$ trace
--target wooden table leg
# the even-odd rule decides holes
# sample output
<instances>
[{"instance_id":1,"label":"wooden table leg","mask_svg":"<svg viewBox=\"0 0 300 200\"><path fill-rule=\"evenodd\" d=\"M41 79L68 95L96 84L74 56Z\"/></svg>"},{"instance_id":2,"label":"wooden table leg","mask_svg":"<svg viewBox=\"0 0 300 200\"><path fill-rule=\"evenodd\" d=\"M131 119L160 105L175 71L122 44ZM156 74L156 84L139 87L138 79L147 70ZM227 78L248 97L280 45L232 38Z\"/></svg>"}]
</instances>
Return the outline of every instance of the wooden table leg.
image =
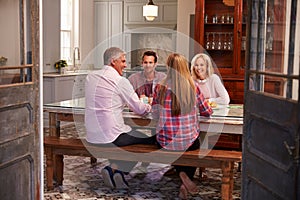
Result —
<instances>
[{"instance_id":1,"label":"wooden table leg","mask_svg":"<svg viewBox=\"0 0 300 200\"><path fill-rule=\"evenodd\" d=\"M90 162L92 167L95 167L97 164L97 158L93 157L90 157Z\"/></svg>"},{"instance_id":2,"label":"wooden table leg","mask_svg":"<svg viewBox=\"0 0 300 200\"><path fill-rule=\"evenodd\" d=\"M56 155L55 158L55 174L56 180L58 185L62 185L63 181L63 170L64 168L63 155Z\"/></svg>"},{"instance_id":3,"label":"wooden table leg","mask_svg":"<svg viewBox=\"0 0 300 200\"><path fill-rule=\"evenodd\" d=\"M54 188L53 183L53 156L52 149L48 147L45 148L46 162L46 186L48 190L52 190Z\"/></svg>"},{"instance_id":4,"label":"wooden table leg","mask_svg":"<svg viewBox=\"0 0 300 200\"><path fill-rule=\"evenodd\" d=\"M63 160L63 155L52 155L54 156L53 161L53 174L56 181L58 185L62 185L63 179L63 169L64 165ZM49 135L55 137L60 137L60 122L58 118L58 114L57 113L49 112Z\"/></svg>"},{"instance_id":5,"label":"wooden table leg","mask_svg":"<svg viewBox=\"0 0 300 200\"><path fill-rule=\"evenodd\" d=\"M227 161L229 162L222 162L222 187L221 185L222 200L232 200L233 186L233 176L234 162L233 162Z\"/></svg>"},{"instance_id":6,"label":"wooden table leg","mask_svg":"<svg viewBox=\"0 0 300 200\"><path fill-rule=\"evenodd\" d=\"M56 113L49 112L49 135L52 136L56 137L60 137L60 121L58 121L58 118Z\"/></svg>"}]
</instances>

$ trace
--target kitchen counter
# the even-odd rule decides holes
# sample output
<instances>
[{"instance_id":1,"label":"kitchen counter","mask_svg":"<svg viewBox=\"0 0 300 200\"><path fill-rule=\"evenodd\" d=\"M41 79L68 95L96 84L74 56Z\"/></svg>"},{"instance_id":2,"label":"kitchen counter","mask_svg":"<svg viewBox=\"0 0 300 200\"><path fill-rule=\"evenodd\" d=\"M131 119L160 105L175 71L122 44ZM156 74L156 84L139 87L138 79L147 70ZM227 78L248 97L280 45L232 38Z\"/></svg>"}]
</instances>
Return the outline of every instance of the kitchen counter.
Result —
<instances>
[{"instance_id":1,"label":"kitchen counter","mask_svg":"<svg viewBox=\"0 0 300 200\"><path fill-rule=\"evenodd\" d=\"M84 92L85 78L89 72L90 71L86 70L84 71L80 71L76 72L70 71L69 72L64 74L55 73L44 73L43 76L43 85L44 93L43 97L44 99L44 103L48 103L60 101L75 98L83 97L84 96Z\"/></svg>"},{"instance_id":2,"label":"kitchen counter","mask_svg":"<svg viewBox=\"0 0 300 200\"><path fill-rule=\"evenodd\" d=\"M90 72L87 70L83 71L79 71L77 72L69 71L66 73L62 74L55 72L45 73L44 72L43 77L50 78L60 77L73 76L82 75L86 75Z\"/></svg>"}]
</instances>

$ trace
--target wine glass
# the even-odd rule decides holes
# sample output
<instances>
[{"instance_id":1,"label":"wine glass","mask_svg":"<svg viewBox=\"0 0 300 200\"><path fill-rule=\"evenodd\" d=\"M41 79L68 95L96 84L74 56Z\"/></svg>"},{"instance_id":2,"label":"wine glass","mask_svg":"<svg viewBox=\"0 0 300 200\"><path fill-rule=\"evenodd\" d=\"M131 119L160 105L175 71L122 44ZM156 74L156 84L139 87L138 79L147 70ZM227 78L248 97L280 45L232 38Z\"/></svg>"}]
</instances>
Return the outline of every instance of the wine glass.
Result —
<instances>
[{"instance_id":1,"label":"wine glass","mask_svg":"<svg viewBox=\"0 0 300 200\"><path fill-rule=\"evenodd\" d=\"M211 49L215 49L216 44L215 39L215 32L212 32L212 36Z\"/></svg>"},{"instance_id":2,"label":"wine glass","mask_svg":"<svg viewBox=\"0 0 300 200\"><path fill-rule=\"evenodd\" d=\"M228 47L228 50L232 50L233 45L232 42L232 33L229 33Z\"/></svg>"},{"instance_id":3,"label":"wine glass","mask_svg":"<svg viewBox=\"0 0 300 200\"><path fill-rule=\"evenodd\" d=\"M209 38L210 34L208 31L206 34L206 49L210 49L210 43Z\"/></svg>"},{"instance_id":4,"label":"wine glass","mask_svg":"<svg viewBox=\"0 0 300 200\"><path fill-rule=\"evenodd\" d=\"M221 50L222 46L221 37L221 32L218 33L218 38L217 49L220 50Z\"/></svg>"},{"instance_id":5,"label":"wine glass","mask_svg":"<svg viewBox=\"0 0 300 200\"><path fill-rule=\"evenodd\" d=\"M224 33L223 49L226 50L227 50L228 46L227 41L227 33Z\"/></svg>"}]
</instances>

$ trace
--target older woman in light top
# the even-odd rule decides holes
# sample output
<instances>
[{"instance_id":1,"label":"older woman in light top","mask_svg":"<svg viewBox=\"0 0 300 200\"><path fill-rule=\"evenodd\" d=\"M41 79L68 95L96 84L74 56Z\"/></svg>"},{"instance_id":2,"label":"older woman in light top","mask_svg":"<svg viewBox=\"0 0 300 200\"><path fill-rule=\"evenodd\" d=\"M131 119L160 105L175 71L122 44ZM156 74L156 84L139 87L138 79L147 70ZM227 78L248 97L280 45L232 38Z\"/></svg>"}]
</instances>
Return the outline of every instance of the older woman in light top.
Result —
<instances>
[{"instance_id":1,"label":"older woman in light top","mask_svg":"<svg viewBox=\"0 0 300 200\"><path fill-rule=\"evenodd\" d=\"M218 104L229 104L230 100L228 93L223 84L220 78L217 74L214 73L214 70L211 59L208 55L201 53L199 53L194 56L191 62L191 73L194 80L200 85L201 91L204 95L205 99L206 99L210 102L214 102Z\"/></svg>"}]
</instances>

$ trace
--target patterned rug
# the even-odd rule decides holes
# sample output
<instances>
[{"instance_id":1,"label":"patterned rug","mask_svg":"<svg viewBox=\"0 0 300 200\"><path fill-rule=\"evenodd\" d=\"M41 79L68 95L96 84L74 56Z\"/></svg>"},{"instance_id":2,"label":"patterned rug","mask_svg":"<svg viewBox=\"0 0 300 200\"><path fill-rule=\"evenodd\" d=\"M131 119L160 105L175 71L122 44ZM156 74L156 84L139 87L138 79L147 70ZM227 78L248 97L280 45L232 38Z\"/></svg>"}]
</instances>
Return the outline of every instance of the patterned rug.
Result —
<instances>
[{"instance_id":1,"label":"patterned rug","mask_svg":"<svg viewBox=\"0 0 300 200\"><path fill-rule=\"evenodd\" d=\"M101 169L108 165L108 161L105 159L97 159L97 165L91 167L90 158L75 156L64 156L64 177L63 186L56 187L51 191L47 191L45 186L44 197L45 200L54 200L58 199L67 200L149 200L147 199L155 200L164 199L168 200L179 199L178 196L179 188L181 184L179 177L175 174L166 176L165 173L171 167L167 165L151 163L146 168L139 163L135 167L126 178L129 183L130 188L126 190L122 190L112 189L105 187L101 174ZM195 175L194 180L200 191L198 195L193 196L189 195L189 199L200 200L204 200L221 199L221 178L220 169L216 169L206 168L205 174L206 178L200 180L198 170ZM233 199L236 200L240 199L241 179L241 172L238 171L238 166L236 165L234 169L234 184ZM72 137L76 132L76 127L72 124L68 124L61 129L61 135L68 137ZM45 127L45 135L49 132Z\"/></svg>"}]
</instances>

